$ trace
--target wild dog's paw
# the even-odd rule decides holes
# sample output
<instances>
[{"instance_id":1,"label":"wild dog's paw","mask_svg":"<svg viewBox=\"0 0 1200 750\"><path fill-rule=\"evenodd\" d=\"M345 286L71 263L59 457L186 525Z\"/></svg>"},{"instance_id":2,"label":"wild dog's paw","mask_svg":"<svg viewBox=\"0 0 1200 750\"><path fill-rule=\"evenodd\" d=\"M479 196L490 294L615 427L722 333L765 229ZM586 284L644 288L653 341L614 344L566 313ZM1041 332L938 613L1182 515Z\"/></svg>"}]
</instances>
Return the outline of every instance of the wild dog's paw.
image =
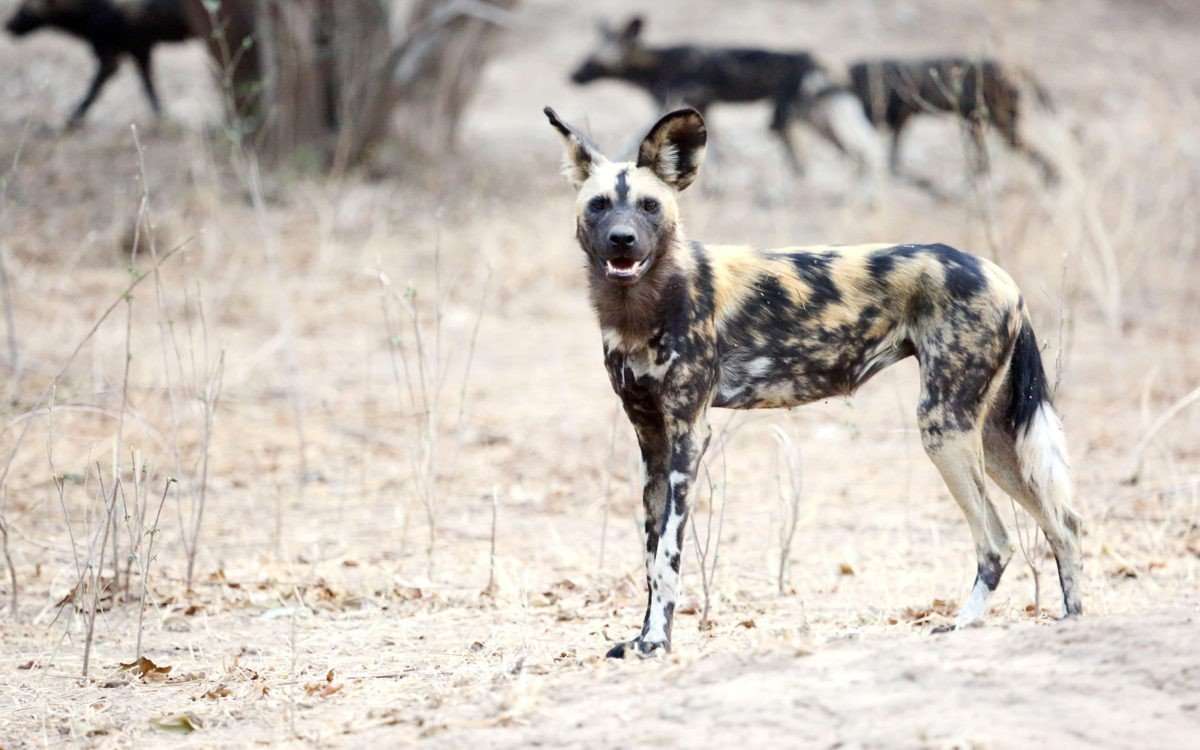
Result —
<instances>
[{"instance_id":1,"label":"wild dog's paw","mask_svg":"<svg viewBox=\"0 0 1200 750\"><path fill-rule=\"evenodd\" d=\"M669 651L669 644L664 641L651 641L639 637L629 641L620 643L612 647L606 654L606 658L623 659L628 657L649 658L659 656Z\"/></svg>"}]
</instances>

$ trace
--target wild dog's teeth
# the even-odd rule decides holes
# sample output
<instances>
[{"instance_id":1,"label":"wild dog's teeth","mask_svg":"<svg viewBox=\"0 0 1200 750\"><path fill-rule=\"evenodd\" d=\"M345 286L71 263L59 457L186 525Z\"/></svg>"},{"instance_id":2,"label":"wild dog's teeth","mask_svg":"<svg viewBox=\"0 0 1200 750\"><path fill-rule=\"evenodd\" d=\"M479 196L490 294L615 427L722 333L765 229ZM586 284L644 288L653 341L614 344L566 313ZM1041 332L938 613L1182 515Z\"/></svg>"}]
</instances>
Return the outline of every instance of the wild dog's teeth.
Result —
<instances>
[{"instance_id":1,"label":"wild dog's teeth","mask_svg":"<svg viewBox=\"0 0 1200 750\"><path fill-rule=\"evenodd\" d=\"M619 276L632 276L637 274L645 264L645 259L633 262L629 265L625 265L619 266L614 264L613 260L606 261L606 269L609 274Z\"/></svg>"}]
</instances>

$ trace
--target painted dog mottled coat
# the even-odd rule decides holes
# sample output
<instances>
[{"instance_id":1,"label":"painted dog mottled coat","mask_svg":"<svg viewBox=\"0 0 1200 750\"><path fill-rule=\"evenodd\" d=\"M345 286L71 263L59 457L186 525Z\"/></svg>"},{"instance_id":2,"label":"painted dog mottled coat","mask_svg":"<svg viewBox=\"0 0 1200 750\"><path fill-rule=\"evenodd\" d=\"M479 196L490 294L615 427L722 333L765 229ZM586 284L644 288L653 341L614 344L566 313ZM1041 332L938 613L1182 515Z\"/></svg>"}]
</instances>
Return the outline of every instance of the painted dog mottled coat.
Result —
<instances>
[{"instance_id":1,"label":"painted dog mottled coat","mask_svg":"<svg viewBox=\"0 0 1200 750\"><path fill-rule=\"evenodd\" d=\"M121 56L128 54L136 63L146 96L156 114L162 111L153 78L152 61L153 47L162 42L179 42L193 37L194 33L185 16L184 0L24 0L5 26L14 36L23 36L43 28L55 28L77 37L91 45L97 61L97 69L87 93L74 109L68 124L78 125L117 69Z\"/></svg>"},{"instance_id":2,"label":"painted dog mottled coat","mask_svg":"<svg viewBox=\"0 0 1200 750\"><path fill-rule=\"evenodd\" d=\"M646 46L641 40L644 20L635 15L618 32L600 25L601 45L572 72L571 80L579 85L602 79L621 80L647 90L661 112L672 106L688 105L705 115L710 105L722 102L739 103L767 101L772 105L771 131L779 138L791 167L799 173L803 165L787 127L795 120L802 93L801 87L810 75L821 70L820 64L807 52L683 45L660 47Z\"/></svg>"},{"instance_id":3,"label":"painted dog mottled coat","mask_svg":"<svg viewBox=\"0 0 1200 750\"><path fill-rule=\"evenodd\" d=\"M612 657L669 649L690 489L709 438L708 407L757 408L792 406L853 391L881 369L909 356L917 357L922 375L918 417L924 447L966 516L977 550L977 579L955 623L963 626L982 616L1012 551L1004 526L986 493L985 471L1036 518L1057 557L1066 614L1079 614L1079 519L1070 507L1071 488L1064 435L1052 406L1037 344L1019 290L1007 274L990 262L940 244L830 246L762 251L746 247L707 246L685 239L676 196L694 180L705 154L706 130L700 113L686 108L663 116L641 143L635 162L613 162L548 108L544 112L565 141L564 171L578 190L575 233L586 256L591 299L599 317L607 372L637 435L644 462L645 552L649 601L641 634L609 651Z\"/></svg>"}]
</instances>

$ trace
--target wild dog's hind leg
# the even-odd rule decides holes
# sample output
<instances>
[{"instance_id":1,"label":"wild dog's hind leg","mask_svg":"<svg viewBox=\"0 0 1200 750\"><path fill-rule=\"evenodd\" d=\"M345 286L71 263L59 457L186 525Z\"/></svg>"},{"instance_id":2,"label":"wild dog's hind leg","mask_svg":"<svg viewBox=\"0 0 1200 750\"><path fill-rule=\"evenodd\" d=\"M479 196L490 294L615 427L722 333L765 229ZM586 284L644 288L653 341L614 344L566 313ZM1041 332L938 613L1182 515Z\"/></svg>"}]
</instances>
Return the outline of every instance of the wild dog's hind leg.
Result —
<instances>
[{"instance_id":1,"label":"wild dog's hind leg","mask_svg":"<svg viewBox=\"0 0 1200 750\"><path fill-rule=\"evenodd\" d=\"M954 627L969 625L985 615L987 600L996 588L1013 551L1004 526L987 494L982 437L984 411L1001 383L1007 367L1002 363L1010 351L999 332L986 327L966 327L959 322L953 325L943 323L940 330L933 330L920 346L922 388L918 416L923 445L965 515L976 548L977 572L969 597L959 610ZM958 310L944 312L947 320L959 319Z\"/></svg>"},{"instance_id":2,"label":"wild dog's hind leg","mask_svg":"<svg viewBox=\"0 0 1200 750\"><path fill-rule=\"evenodd\" d=\"M1079 586L1081 574L1080 555L1080 517L1070 506L1072 490L1067 470L1064 442L1060 425L1049 404L1043 404L1027 428L1017 428L1018 437L998 413L989 417L984 436L987 472L1000 488L1016 500L1034 519L1043 532L1055 556L1063 598L1065 617L1075 616L1083 613Z\"/></svg>"},{"instance_id":3,"label":"wild dog's hind leg","mask_svg":"<svg viewBox=\"0 0 1200 750\"><path fill-rule=\"evenodd\" d=\"M1012 553L1012 547L1002 522L986 493L983 452L979 430L956 431L939 428L935 422L923 420L921 425L922 439L927 452L965 515L975 545L977 557L977 574L968 599L959 610L953 627L960 628L973 623L986 614L986 602L997 586Z\"/></svg>"}]
</instances>

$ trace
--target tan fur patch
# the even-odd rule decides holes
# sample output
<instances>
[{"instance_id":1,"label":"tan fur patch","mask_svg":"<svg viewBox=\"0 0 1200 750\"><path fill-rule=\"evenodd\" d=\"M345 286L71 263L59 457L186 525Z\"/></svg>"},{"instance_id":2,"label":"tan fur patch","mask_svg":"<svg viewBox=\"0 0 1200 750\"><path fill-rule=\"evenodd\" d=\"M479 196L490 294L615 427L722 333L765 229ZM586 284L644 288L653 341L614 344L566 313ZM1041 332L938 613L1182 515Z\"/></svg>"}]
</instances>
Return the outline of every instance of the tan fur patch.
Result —
<instances>
[{"instance_id":1,"label":"tan fur patch","mask_svg":"<svg viewBox=\"0 0 1200 750\"><path fill-rule=\"evenodd\" d=\"M754 288L754 279L766 271L763 255L748 246L707 246L712 267L715 315L718 326L734 315Z\"/></svg>"}]
</instances>

